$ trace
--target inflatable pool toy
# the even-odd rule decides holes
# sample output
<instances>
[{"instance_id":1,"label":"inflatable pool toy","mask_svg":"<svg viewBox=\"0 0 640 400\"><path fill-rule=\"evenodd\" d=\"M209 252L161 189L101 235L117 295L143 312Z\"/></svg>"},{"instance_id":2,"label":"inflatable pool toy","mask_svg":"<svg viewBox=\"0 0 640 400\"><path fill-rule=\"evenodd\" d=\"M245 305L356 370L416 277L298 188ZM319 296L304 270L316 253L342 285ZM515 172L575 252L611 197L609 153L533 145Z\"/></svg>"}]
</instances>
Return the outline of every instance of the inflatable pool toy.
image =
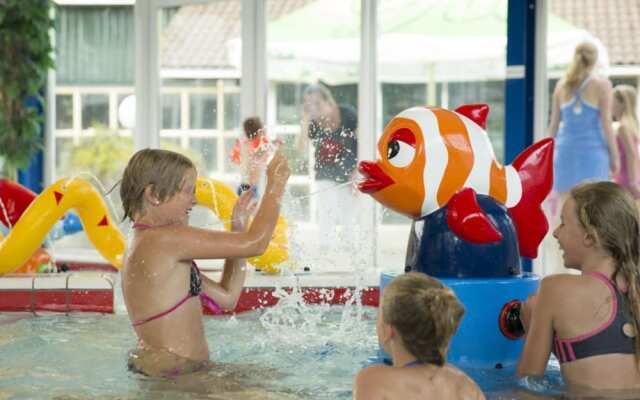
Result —
<instances>
[{"instance_id":1,"label":"inflatable pool toy","mask_svg":"<svg viewBox=\"0 0 640 400\"><path fill-rule=\"evenodd\" d=\"M117 268L121 266L125 243L125 239L109 214L107 206L99 192L88 181L78 178L72 179L62 179L47 188L31 202L29 206L22 214L7 237L0 244L0 274L14 271L21 265L40 247L48 232L67 211L71 209L76 210L89 239L103 256Z\"/></svg>"},{"instance_id":2,"label":"inflatable pool toy","mask_svg":"<svg viewBox=\"0 0 640 400\"><path fill-rule=\"evenodd\" d=\"M225 227L228 231L231 225L230 221L232 216L233 206L239 197L236 194L232 189L220 182L210 179L199 177L196 186L196 199L199 205L205 206L211 210L223 221L225 221ZM276 266L288 259L288 236L287 234L288 226L285 219L281 216L279 216L274 233L265 253L260 256L249 258L248 262L267 273L278 273L281 269Z\"/></svg>"},{"instance_id":3,"label":"inflatable pool toy","mask_svg":"<svg viewBox=\"0 0 640 400\"><path fill-rule=\"evenodd\" d=\"M489 108L483 104L471 104L459 107L453 111L435 107L415 107L402 111L389 122L378 143L380 159L375 162L361 161L358 167L365 179L359 185L359 189L387 207L413 220L404 270L422 272L438 278L453 289L465 306L467 312L450 348L450 360L460 365L485 366L507 366L515 363L522 345L517 339L522 332L508 332L505 319L511 319L513 300L524 299L537 289L539 277L522 273L520 255L535 259L538 247L548 230L548 223L541 207L552 186L553 139L544 139L527 148L509 165L500 165L496 159L485 129ZM382 274L381 289L393 278L393 274Z\"/></svg>"},{"instance_id":4,"label":"inflatable pool toy","mask_svg":"<svg viewBox=\"0 0 640 400\"><path fill-rule=\"evenodd\" d=\"M47 188L39 195L29 201L28 207L20 206L25 202L9 201L10 207L8 214L13 227L5 237L0 236L0 274L14 272L28 261L40 246L52 228L68 210L74 209L89 239L104 258L118 269L122 266L122 258L125 247L125 238L114 222L102 197L92 184L82 178L73 178L60 180ZM208 207L224 221L229 221L237 197L230 188L220 182L199 178L196 193L199 204ZM276 265L288 258L287 239L287 225L285 219L280 216L272 241L264 254L247 260L252 264L269 272L278 272ZM77 222L70 218L67 224L75 230ZM20 192L25 199L31 196L28 192Z\"/></svg>"}]
</instances>

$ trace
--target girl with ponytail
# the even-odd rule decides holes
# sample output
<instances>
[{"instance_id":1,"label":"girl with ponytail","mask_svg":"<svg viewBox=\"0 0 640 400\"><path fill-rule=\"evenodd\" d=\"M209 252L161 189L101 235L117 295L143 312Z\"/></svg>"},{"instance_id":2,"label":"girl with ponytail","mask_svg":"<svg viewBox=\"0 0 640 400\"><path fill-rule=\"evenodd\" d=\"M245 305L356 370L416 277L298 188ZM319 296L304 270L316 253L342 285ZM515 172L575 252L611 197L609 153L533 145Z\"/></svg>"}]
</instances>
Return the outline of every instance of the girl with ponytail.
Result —
<instances>
[{"instance_id":1,"label":"girl with ponytail","mask_svg":"<svg viewBox=\"0 0 640 400\"><path fill-rule=\"evenodd\" d=\"M544 373L551 351L558 358L565 382L571 386L602 390L628 390L636 395L640 389L640 281L640 219L638 209L631 195L614 182L596 182L579 185L572 189L561 213L561 223L553 233L563 252L565 267L581 271L581 275L565 274L552 275L543 279L537 294L524 303L522 310L522 321L527 333L525 345L518 368L519 376L536 376Z\"/></svg>"},{"instance_id":2,"label":"girl with ponytail","mask_svg":"<svg viewBox=\"0 0 640 400\"><path fill-rule=\"evenodd\" d=\"M553 190L564 200L569 190L577 184L586 181L609 180L611 174L617 172L619 168L618 151L612 126L611 119L612 85L607 78L596 76L593 72L598 60L598 51L594 43L582 42L576 48L572 62L563 78L556 84L552 99L552 106L548 131L548 135L555 138L554 173L554 183Z\"/></svg>"},{"instance_id":3,"label":"girl with ponytail","mask_svg":"<svg viewBox=\"0 0 640 400\"><path fill-rule=\"evenodd\" d=\"M444 400L465 399L485 399L477 384L460 370L446 363L447 352L450 340L456 331L465 309L451 290L438 281L422 273L411 272L397 277L388 284L383 291L376 328L378 338L385 351L391 355L393 360L393 366L377 365L368 367L360 371L354 379L353 398L357 400L408 399L440 399Z\"/></svg>"}]
</instances>

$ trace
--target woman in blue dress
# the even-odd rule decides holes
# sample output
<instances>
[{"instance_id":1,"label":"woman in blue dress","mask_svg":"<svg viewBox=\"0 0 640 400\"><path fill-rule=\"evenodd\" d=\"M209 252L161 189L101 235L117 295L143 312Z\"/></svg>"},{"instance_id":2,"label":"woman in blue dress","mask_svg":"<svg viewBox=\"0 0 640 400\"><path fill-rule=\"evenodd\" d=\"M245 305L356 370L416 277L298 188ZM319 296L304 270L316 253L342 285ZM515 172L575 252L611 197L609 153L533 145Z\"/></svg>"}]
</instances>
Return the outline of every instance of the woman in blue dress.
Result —
<instances>
[{"instance_id":1,"label":"woman in blue dress","mask_svg":"<svg viewBox=\"0 0 640 400\"><path fill-rule=\"evenodd\" d=\"M595 76L593 70L598 58L597 47L591 43L583 42L576 47L572 63L564 77L557 83L553 95L549 131L549 135L555 138L554 171L554 191L562 196L570 191L577 184L586 181L594 181L609 180L612 173L616 173L619 167L618 152L613 131L611 115L612 85L608 79Z\"/></svg>"}]
</instances>

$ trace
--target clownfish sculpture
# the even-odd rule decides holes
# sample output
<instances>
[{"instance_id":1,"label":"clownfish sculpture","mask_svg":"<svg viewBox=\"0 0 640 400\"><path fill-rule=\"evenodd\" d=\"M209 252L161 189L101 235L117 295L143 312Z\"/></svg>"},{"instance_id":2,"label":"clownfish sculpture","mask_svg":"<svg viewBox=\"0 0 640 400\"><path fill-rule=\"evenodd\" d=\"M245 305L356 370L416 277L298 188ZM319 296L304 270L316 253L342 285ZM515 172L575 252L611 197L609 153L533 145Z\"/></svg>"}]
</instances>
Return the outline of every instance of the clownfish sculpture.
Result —
<instances>
[{"instance_id":1,"label":"clownfish sculpture","mask_svg":"<svg viewBox=\"0 0 640 400\"><path fill-rule=\"evenodd\" d=\"M385 206L409 217L415 221L417 238L422 240L422 246L431 246L416 228L431 224L430 233L436 220L444 223L454 241L467 242L466 252L482 252L493 245L499 251L509 253L509 271L520 271L518 254L535 259L538 246L548 231L548 223L540 205L552 187L553 139L544 139L524 150L510 165L504 166L497 162L485 128L489 107L484 104L462 105L454 111L433 107L414 107L401 112L390 121L378 143L380 159L375 162L361 161L357 167L365 179L358 184L360 191L368 194ZM467 263L475 254L459 255L459 263ZM443 246L431 250L442 252ZM491 260L495 255L489 254L486 259ZM459 275L474 275L458 272Z\"/></svg>"}]
</instances>

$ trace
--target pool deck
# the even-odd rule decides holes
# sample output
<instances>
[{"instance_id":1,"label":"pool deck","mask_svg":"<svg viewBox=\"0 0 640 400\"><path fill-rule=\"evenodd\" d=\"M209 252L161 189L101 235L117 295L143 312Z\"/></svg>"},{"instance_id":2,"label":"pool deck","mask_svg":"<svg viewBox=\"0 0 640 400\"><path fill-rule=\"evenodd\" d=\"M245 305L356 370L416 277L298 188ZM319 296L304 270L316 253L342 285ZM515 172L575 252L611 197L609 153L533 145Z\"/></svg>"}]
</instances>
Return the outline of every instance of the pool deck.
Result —
<instances>
[{"instance_id":1,"label":"pool deck","mask_svg":"<svg viewBox=\"0 0 640 400\"><path fill-rule=\"evenodd\" d=\"M87 312L116 313L116 297L120 295L118 272L110 265L89 260L77 262L65 261L70 271L61 273L39 274L13 274L0 277L0 312ZM327 303L332 304L343 304L350 301L356 287L361 288L359 292L362 305L377 306L379 295L379 273L373 272L358 276L350 270L325 272L302 272L284 275L270 275L251 270L247 276L245 287L234 312L238 313L275 305L279 301L277 289L282 288L290 293L295 288L299 288L305 301L311 304ZM217 266L209 266L205 263L200 267L209 278L220 280L221 268ZM205 314L213 314L210 310L203 308Z\"/></svg>"}]
</instances>

